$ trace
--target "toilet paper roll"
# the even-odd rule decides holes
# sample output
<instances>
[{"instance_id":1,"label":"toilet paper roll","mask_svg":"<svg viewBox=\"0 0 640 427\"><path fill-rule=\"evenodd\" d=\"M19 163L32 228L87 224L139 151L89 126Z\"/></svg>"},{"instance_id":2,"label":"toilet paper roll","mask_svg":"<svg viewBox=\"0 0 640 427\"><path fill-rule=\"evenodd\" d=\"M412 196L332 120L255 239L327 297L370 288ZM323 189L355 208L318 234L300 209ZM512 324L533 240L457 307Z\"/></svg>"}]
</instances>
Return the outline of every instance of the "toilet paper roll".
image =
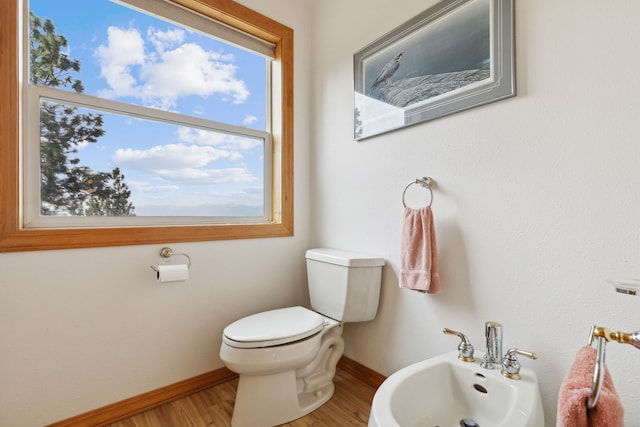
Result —
<instances>
[{"instance_id":1,"label":"toilet paper roll","mask_svg":"<svg viewBox=\"0 0 640 427\"><path fill-rule=\"evenodd\" d=\"M181 264L177 265L161 265L157 267L157 279L159 283L187 281L188 280L189 272L188 266L185 264Z\"/></svg>"}]
</instances>

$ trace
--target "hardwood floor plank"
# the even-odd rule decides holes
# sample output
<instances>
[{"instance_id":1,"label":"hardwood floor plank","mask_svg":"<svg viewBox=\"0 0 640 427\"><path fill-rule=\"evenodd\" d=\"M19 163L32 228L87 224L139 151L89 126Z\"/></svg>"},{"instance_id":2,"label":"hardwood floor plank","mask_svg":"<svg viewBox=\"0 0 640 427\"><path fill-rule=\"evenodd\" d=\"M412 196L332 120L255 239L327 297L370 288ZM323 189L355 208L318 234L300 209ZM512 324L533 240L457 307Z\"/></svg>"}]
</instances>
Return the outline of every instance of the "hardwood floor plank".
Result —
<instances>
[{"instance_id":1,"label":"hardwood floor plank","mask_svg":"<svg viewBox=\"0 0 640 427\"><path fill-rule=\"evenodd\" d=\"M238 383L237 378L193 394L162 405L142 413L109 425L109 427L229 427ZM364 382L357 378L353 374L342 369L338 369L334 380L335 384L335 393L329 401L315 411L302 418L281 425L280 427L345 427L349 426L366 427L371 404L376 388L370 384Z\"/></svg>"}]
</instances>

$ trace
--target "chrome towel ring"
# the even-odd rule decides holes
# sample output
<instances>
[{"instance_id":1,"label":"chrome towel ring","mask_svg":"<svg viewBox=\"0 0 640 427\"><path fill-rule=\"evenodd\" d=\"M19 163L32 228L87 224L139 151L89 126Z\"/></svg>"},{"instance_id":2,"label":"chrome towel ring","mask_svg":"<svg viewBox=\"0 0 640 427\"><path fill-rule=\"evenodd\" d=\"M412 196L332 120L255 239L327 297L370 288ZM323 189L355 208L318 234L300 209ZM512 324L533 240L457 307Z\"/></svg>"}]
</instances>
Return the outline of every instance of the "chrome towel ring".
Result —
<instances>
[{"instance_id":1,"label":"chrome towel ring","mask_svg":"<svg viewBox=\"0 0 640 427\"><path fill-rule=\"evenodd\" d=\"M405 188L402 195L402 202L404 207L407 208L405 201L405 195L408 188L412 185L417 184L428 190L430 194L430 199L427 207L431 207L433 200L433 192L431 187L433 184L432 178L428 177L424 177L422 178L416 179L408 184Z\"/></svg>"},{"instance_id":2,"label":"chrome towel ring","mask_svg":"<svg viewBox=\"0 0 640 427\"><path fill-rule=\"evenodd\" d=\"M596 346L596 360L594 368L593 378L590 393L587 402L587 408L591 409L595 407L599 399L600 393L603 386L605 373L605 359L606 345L608 341L613 341L626 344L629 344L640 350L640 331L630 333L626 332L615 332L603 327L592 325L588 340L586 345L592 345L593 341L597 339Z\"/></svg>"}]
</instances>

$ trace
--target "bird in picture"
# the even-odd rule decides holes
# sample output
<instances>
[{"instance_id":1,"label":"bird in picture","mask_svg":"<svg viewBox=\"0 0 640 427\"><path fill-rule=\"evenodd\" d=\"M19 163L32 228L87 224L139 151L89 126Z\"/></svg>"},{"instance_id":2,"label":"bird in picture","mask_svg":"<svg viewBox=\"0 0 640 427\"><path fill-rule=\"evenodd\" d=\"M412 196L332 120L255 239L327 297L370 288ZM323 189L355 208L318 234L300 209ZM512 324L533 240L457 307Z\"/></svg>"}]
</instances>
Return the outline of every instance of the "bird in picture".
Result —
<instances>
[{"instance_id":1,"label":"bird in picture","mask_svg":"<svg viewBox=\"0 0 640 427\"><path fill-rule=\"evenodd\" d=\"M373 83L372 88L376 87L383 82L388 85L389 80L398 69L404 54L403 50L396 55L394 59L387 63L381 70L379 74Z\"/></svg>"}]
</instances>

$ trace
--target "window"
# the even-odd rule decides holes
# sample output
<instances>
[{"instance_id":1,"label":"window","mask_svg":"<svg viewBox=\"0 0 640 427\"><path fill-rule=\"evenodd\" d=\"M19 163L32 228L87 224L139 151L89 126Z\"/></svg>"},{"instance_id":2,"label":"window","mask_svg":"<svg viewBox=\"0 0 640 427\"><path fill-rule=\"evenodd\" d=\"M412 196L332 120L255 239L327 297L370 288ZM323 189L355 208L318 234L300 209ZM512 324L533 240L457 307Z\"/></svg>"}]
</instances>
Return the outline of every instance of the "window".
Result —
<instances>
[{"instance_id":1,"label":"window","mask_svg":"<svg viewBox=\"0 0 640 427\"><path fill-rule=\"evenodd\" d=\"M206 6L193 0L128 0L64 1L64 9L54 0L32 0L30 5L13 2L2 18L2 89L12 101L0 112L1 209L0 251L23 250L281 236L292 235L292 30L233 2L210 0ZM23 27L21 39L15 22L21 10ZM22 61L18 61L19 39L23 40Z\"/></svg>"}]
</instances>

